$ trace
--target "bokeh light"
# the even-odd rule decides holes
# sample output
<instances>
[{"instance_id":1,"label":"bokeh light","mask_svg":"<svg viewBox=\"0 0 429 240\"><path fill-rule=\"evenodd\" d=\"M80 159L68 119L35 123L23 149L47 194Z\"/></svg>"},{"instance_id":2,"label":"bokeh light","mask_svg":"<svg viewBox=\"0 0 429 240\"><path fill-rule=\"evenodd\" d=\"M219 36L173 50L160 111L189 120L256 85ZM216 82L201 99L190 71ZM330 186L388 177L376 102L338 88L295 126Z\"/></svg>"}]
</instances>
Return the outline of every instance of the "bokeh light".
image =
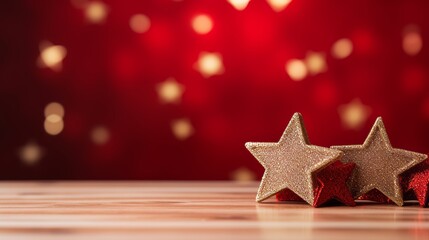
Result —
<instances>
[{"instance_id":1,"label":"bokeh light","mask_svg":"<svg viewBox=\"0 0 429 240\"><path fill-rule=\"evenodd\" d=\"M34 142L29 142L21 148L20 148L19 152L19 156L23 163L27 164L28 165L33 165L39 162L40 160L43 156L43 151L41 147L37 144Z\"/></svg>"},{"instance_id":2,"label":"bokeh light","mask_svg":"<svg viewBox=\"0 0 429 240\"><path fill-rule=\"evenodd\" d=\"M267 1L274 11L279 12L283 11L290 3L293 0L267 0Z\"/></svg>"},{"instance_id":3,"label":"bokeh light","mask_svg":"<svg viewBox=\"0 0 429 240\"><path fill-rule=\"evenodd\" d=\"M352 41L346 38L342 38L342 39L337 40L333 45L331 49L331 54L332 54L334 58L342 59L346 58L352 53L353 49L353 46Z\"/></svg>"},{"instance_id":4,"label":"bokeh light","mask_svg":"<svg viewBox=\"0 0 429 240\"><path fill-rule=\"evenodd\" d=\"M108 129L106 127L102 126L95 126L91 131L90 137L91 137L92 142L98 145L102 145L107 143L109 141L110 137L110 133Z\"/></svg>"},{"instance_id":5,"label":"bokeh light","mask_svg":"<svg viewBox=\"0 0 429 240\"><path fill-rule=\"evenodd\" d=\"M63 118L65 113L64 107L60 103L56 102L52 102L45 106L44 113L45 117L47 117L51 115L55 115L60 117Z\"/></svg>"},{"instance_id":6,"label":"bokeh light","mask_svg":"<svg viewBox=\"0 0 429 240\"><path fill-rule=\"evenodd\" d=\"M192 27L196 33L201 34L206 34L210 32L212 30L213 26L213 22L211 18L207 15L205 14L201 14L196 16L192 19Z\"/></svg>"},{"instance_id":7,"label":"bokeh light","mask_svg":"<svg viewBox=\"0 0 429 240\"><path fill-rule=\"evenodd\" d=\"M215 75L219 75L223 73L224 72L224 68L223 64L222 57L219 53L214 53L204 52L199 55L199 57L196 66L197 70L199 70L202 75L207 78L212 76Z\"/></svg>"},{"instance_id":8,"label":"bokeh light","mask_svg":"<svg viewBox=\"0 0 429 240\"><path fill-rule=\"evenodd\" d=\"M55 114L54 114L47 116L44 122L44 128L46 132L50 135L56 135L60 134L63 130L64 128L64 124L63 119L59 116Z\"/></svg>"},{"instance_id":9,"label":"bokeh light","mask_svg":"<svg viewBox=\"0 0 429 240\"><path fill-rule=\"evenodd\" d=\"M65 58L67 54L67 50L64 46L56 45L52 45L51 43L47 42L42 42L40 48L41 53L38 62L40 67L47 67L55 71L59 71L62 70L62 62L64 58Z\"/></svg>"},{"instance_id":10,"label":"bokeh light","mask_svg":"<svg viewBox=\"0 0 429 240\"><path fill-rule=\"evenodd\" d=\"M256 174L252 171L245 167L240 167L231 173L230 178L232 180L239 182L247 182L256 180Z\"/></svg>"},{"instance_id":11,"label":"bokeh light","mask_svg":"<svg viewBox=\"0 0 429 240\"><path fill-rule=\"evenodd\" d=\"M136 14L131 17L130 20L129 24L131 29L135 32L138 33L144 33L148 31L150 27L151 23L149 17L143 14Z\"/></svg>"},{"instance_id":12,"label":"bokeh light","mask_svg":"<svg viewBox=\"0 0 429 240\"><path fill-rule=\"evenodd\" d=\"M340 117L344 127L347 129L351 129L358 130L362 128L362 127L366 122L371 112L371 108L370 107L363 104L362 103L360 99L353 99L350 103L343 105L339 106L338 111L340 115Z\"/></svg>"},{"instance_id":13,"label":"bokeh light","mask_svg":"<svg viewBox=\"0 0 429 240\"><path fill-rule=\"evenodd\" d=\"M423 46L423 41L421 36L417 27L413 26L409 26L405 28L404 33L402 45L405 53L411 56L417 55L421 50Z\"/></svg>"},{"instance_id":14,"label":"bokeh light","mask_svg":"<svg viewBox=\"0 0 429 240\"><path fill-rule=\"evenodd\" d=\"M99 24L104 22L107 16L108 12L108 8L106 4L100 1L91 1L86 5L85 10L85 15L87 19L90 23Z\"/></svg>"},{"instance_id":15,"label":"bokeh light","mask_svg":"<svg viewBox=\"0 0 429 240\"><path fill-rule=\"evenodd\" d=\"M179 103L181 100L182 95L184 91L184 87L183 85L178 83L174 78L168 78L163 82L157 85L157 91L161 102L166 103Z\"/></svg>"},{"instance_id":16,"label":"bokeh light","mask_svg":"<svg viewBox=\"0 0 429 240\"><path fill-rule=\"evenodd\" d=\"M179 140L184 140L188 138L194 133L194 129L191 123L188 119L182 118L184 119L179 119L172 121L171 126L172 131L175 137Z\"/></svg>"},{"instance_id":17,"label":"bokeh light","mask_svg":"<svg viewBox=\"0 0 429 240\"><path fill-rule=\"evenodd\" d=\"M325 58L325 55L322 53L313 52L309 52L308 54L307 52L306 60L305 58L307 68L309 73L313 75L321 73L327 71L327 66Z\"/></svg>"},{"instance_id":18,"label":"bokeh light","mask_svg":"<svg viewBox=\"0 0 429 240\"><path fill-rule=\"evenodd\" d=\"M228 0L229 3L236 9L240 11L244 10L247 6L248 5L250 0Z\"/></svg>"},{"instance_id":19,"label":"bokeh light","mask_svg":"<svg viewBox=\"0 0 429 240\"><path fill-rule=\"evenodd\" d=\"M297 59L293 59L291 60L290 60L286 63L285 68L287 73L292 80L299 81L303 80L307 75L308 71L306 65L304 61Z\"/></svg>"}]
</instances>

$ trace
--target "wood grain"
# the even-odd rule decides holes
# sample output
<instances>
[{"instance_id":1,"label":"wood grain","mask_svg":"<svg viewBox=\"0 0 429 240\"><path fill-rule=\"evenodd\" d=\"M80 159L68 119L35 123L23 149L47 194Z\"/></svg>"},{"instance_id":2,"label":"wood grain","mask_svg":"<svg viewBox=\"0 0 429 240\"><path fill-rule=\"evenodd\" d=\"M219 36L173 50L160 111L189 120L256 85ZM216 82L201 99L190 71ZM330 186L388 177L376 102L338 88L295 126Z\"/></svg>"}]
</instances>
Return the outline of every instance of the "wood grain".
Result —
<instances>
[{"instance_id":1,"label":"wood grain","mask_svg":"<svg viewBox=\"0 0 429 240\"><path fill-rule=\"evenodd\" d=\"M344 239L352 240L357 239L429 239L429 209L421 208L414 203L401 207L364 202L359 202L357 207L332 206L315 209L303 203L279 203L274 200L259 204L254 201L258 183L209 182L110 182L78 182L0 182L0 239L80 239L201 239L205 240L216 239Z\"/></svg>"}]
</instances>

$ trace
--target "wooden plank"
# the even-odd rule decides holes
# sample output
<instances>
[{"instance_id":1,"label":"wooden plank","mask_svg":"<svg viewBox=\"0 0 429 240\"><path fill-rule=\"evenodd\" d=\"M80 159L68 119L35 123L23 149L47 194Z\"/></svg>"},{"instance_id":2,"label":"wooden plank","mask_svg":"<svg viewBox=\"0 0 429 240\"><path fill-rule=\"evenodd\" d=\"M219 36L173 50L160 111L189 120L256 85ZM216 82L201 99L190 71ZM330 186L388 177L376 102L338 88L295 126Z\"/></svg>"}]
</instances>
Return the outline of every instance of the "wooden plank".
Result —
<instances>
[{"instance_id":1,"label":"wooden plank","mask_svg":"<svg viewBox=\"0 0 429 240\"><path fill-rule=\"evenodd\" d=\"M0 239L137 239L316 239L375 239L379 238L392 239L429 239L429 210L420 207L415 203L402 207L360 201L357 207L334 206L315 209L303 203L280 203L273 200L260 204L254 201L258 183L210 182L178 182L106 181L34 182L0 182Z\"/></svg>"}]
</instances>

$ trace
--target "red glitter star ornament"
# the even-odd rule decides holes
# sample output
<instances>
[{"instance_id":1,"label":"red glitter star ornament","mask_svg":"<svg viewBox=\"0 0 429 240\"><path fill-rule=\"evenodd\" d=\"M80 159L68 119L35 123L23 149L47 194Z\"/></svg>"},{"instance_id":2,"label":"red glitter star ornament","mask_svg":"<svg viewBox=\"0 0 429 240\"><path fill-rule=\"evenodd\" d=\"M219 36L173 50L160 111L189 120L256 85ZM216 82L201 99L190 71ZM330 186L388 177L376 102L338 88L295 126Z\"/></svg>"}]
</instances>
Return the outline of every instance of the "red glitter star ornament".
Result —
<instances>
[{"instance_id":1,"label":"red glitter star ornament","mask_svg":"<svg viewBox=\"0 0 429 240\"><path fill-rule=\"evenodd\" d=\"M351 175L353 170L355 167L355 163L344 163L337 161L332 164L321 171L316 177L318 184L315 190L315 196L314 207L319 207L324 204L333 199L337 200L349 206L355 206L356 204L350 191L346 184L347 181Z\"/></svg>"},{"instance_id":2,"label":"red glitter star ornament","mask_svg":"<svg viewBox=\"0 0 429 240\"><path fill-rule=\"evenodd\" d=\"M345 164L339 161L337 161L327 167L318 173L317 172L316 179L317 183L316 187L314 191L315 196L314 207L319 207L326 203L330 200L335 199L349 206L355 206L356 204L353 198L351 193L346 184L347 180L351 175L355 165L354 163L349 163ZM285 189L275 195L278 201L302 201L302 199L297 195L289 189Z\"/></svg>"},{"instance_id":3,"label":"red glitter star ornament","mask_svg":"<svg viewBox=\"0 0 429 240\"><path fill-rule=\"evenodd\" d=\"M302 201L304 200L292 191L289 189L284 189L276 194L276 199L279 201Z\"/></svg>"},{"instance_id":4,"label":"red glitter star ornament","mask_svg":"<svg viewBox=\"0 0 429 240\"><path fill-rule=\"evenodd\" d=\"M402 176L402 181L404 189L405 196L409 196L411 192L413 192L418 201L420 206L427 207L429 202L429 159L426 160L412 168L406 172Z\"/></svg>"},{"instance_id":5,"label":"red glitter star ornament","mask_svg":"<svg viewBox=\"0 0 429 240\"><path fill-rule=\"evenodd\" d=\"M377 189L373 189L371 190L365 194L364 194L357 199L362 200L368 200L377 202L382 203L391 203L391 200L378 190Z\"/></svg>"}]
</instances>

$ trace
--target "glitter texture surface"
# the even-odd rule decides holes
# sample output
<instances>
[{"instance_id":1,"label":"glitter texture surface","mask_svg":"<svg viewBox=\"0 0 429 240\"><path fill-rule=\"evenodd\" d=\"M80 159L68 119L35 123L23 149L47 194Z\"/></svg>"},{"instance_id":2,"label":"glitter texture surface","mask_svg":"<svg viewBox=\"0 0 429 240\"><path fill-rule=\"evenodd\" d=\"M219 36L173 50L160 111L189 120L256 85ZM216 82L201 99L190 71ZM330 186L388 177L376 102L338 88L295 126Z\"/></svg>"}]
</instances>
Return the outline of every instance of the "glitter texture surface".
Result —
<instances>
[{"instance_id":1,"label":"glitter texture surface","mask_svg":"<svg viewBox=\"0 0 429 240\"><path fill-rule=\"evenodd\" d=\"M383 203L387 204L392 202L391 200L378 190L377 189L373 189L368 192L364 194L357 199L362 200L367 200L374 201L379 203ZM405 195L404 198L405 200Z\"/></svg>"},{"instance_id":2,"label":"glitter texture surface","mask_svg":"<svg viewBox=\"0 0 429 240\"><path fill-rule=\"evenodd\" d=\"M356 204L352 195L349 189L346 184L347 181L350 177L355 167L354 163L344 163L337 161L324 169L318 173L316 177L317 181L317 186L315 190L315 196L314 207L319 207L331 200L335 199L349 206L355 206Z\"/></svg>"},{"instance_id":3,"label":"glitter texture surface","mask_svg":"<svg viewBox=\"0 0 429 240\"><path fill-rule=\"evenodd\" d=\"M351 193L346 184L347 181L351 175L355 166L355 163L343 163L340 161L336 161L317 173L316 174L316 186L314 191L315 197L314 203L313 207L319 207L329 202L334 199L346 205L351 206L355 206L356 204ZM284 189L276 194L277 201L303 201L300 197L290 190L288 189Z\"/></svg>"},{"instance_id":4,"label":"glitter texture surface","mask_svg":"<svg viewBox=\"0 0 429 240\"><path fill-rule=\"evenodd\" d=\"M355 199L359 197L373 189L377 189L387 197L401 207L403 202L402 190L399 175L414 166L426 159L427 155L400 149L393 148L390 143L388 136L381 118L379 117L376 121L363 145L337 146L332 146L331 148L343 151L344 155L342 161L345 162L353 162L357 165L349 181L349 187Z\"/></svg>"},{"instance_id":5,"label":"glitter texture surface","mask_svg":"<svg viewBox=\"0 0 429 240\"><path fill-rule=\"evenodd\" d=\"M286 188L290 189L304 200L312 206L314 202L314 186L313 173L317 172L338 159L342 156L342 152L334 149L326 148L312 145L309 143L307 134L303 124L302 117L299 113L295 113L290 121L279 142L275 143L253 143L255 142L246 143L246 147L265 169L256 198L258 202L262 201Z\"/></svg>"},{"instance_id":6,"label":"glitter texture surface","mask_svg":"<svg viewBox=\"0 0 429 240\"><path fill-rule=\"evenodd\" d=\"M424 207L428 207L429 197L429 158L421 163L402 174L402 179L404 191L406 196L413 192L418 201L420 206Z\"/></svg>"},{"instance_id":7,"label":"glitter texture surface","mask_svg":"<svg viewBox=\"0 0 429 240\"><path fill-rule=\"evenodd\" d=\"M292 191L289 189L283 189L283 190L277 193L276 194L276 199L279 201L299 201L297 202L305 201L302 198L297 195Z\"/></svg>"}]
</instances>

